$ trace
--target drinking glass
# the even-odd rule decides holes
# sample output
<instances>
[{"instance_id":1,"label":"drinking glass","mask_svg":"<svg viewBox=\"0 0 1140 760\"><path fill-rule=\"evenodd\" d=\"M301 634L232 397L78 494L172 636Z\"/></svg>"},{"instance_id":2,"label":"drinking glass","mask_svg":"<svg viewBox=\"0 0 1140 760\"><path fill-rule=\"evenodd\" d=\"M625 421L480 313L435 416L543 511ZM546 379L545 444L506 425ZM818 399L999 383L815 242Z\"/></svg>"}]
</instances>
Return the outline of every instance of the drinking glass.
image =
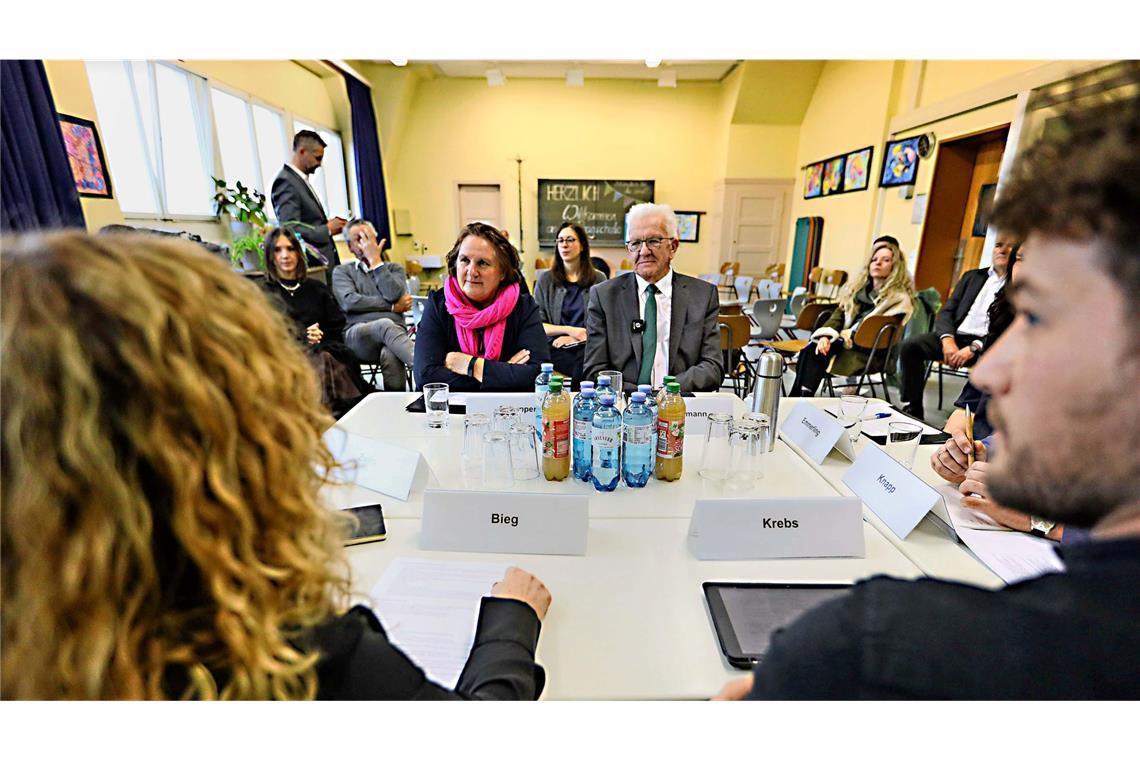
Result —
<instances>
[{"instance_id":1,"label":"drinking glass","mask_svg":"<svg viewBox=\"0 0 1140 760\"><path fill-rule=\"evenodd\" d=\"M730 460L730 435L732 423L732 416L728 414L709 414L708 419L708 425L701 462L698 472L701 477L713 481L724 481L728 475Z\"/></svg>"},{"instance_id":2,"label":"drinking glass","mask_svg":"<svg viewBox=\"0 0 1140 760\"><path fill-rule=\"evenodd\" d=\"M845 429L850 443L854 446L859 438L862 428L862 419L866 412L868 398L856 395L845 395L840 398L838 419Z\"/></svg>"},{"instance_id":3,"label":"drinking glass","mask_svg":"<svg viewBox=\"0 0 1140 760\"><path fill-rule=\"evenodd\" d=\"M889 455L908 469L912 469L921 436L922 426L906 422L889 422L888 427L888 439L886 448Z\"/></svg>"},{"instance_id":4,"label":"drinking glass","mask_svg":"<svg viewBox=\"0 0 1140 760\"><path fill-rule=\"evenodd\" d=\"M520 421L519 412L518 408L508 405L502 405L495 408L491 429L497 432L501 432L508 435L512 426Z\"/></svg>"},{"instance_id":5,"label":"drinking glass","mask_svg":"<svg viewBox=\"0 0 1140 760\"><path fill-rule=\"evenodd\" d=\"M744 418L733 423L730 438L729 481L739 487L747 487L756 480L764 477L763 468L767 446L767 423L762 424L756 420Z\"/></svg>"},{"instance_id":6,"label":"drinking glass","mask_svg":"<svg viewBox=\"0 0 1140 760\"><path fill-rule=\"evenodd\" d=\"M509 433L511 456L513 468L513 477L516 481L537 479L540 473L538 454L535 437L535 429L533 425L527 422L518 422L511 426Z\"/></svg>"},{"instance_id":7,"label":"drinking glass","mask_svg":"<svg viewBox=\"0 0 1140 760\"><path fill-rule=\"evenodd\" d=\"M603 371L598 373L598 378L607 377L611 378L611 387L615 394L615 407L621 412L624 408L623 376L621 371Z\"/></svg>"},{"instance_id":8,"label":"drinking glass","mask_svg":"<svg viewBox=\"0 0 1140 760\"><path fill-rule=\"evenodd\" d=\"M462 474L481 478L482 474L483 450L483 436L490 431L490 419L488 415L483 413L470 413L464 417L464 439L460 465Z\"/></svg>"},{"instance_id":9,"label":"drinking glass","mask_svg":"<svg viewBox=\"0 0 1140 760\"><path fill-rule=\"evenodd\" d=\"M507 434L495 431L491 431L484 434L483 459L483 488L489 490L508 490L514 485L514 479L510 443Z\"/></svg>"},{"instance_id":10,"label":"drinking glass","mask_svg":"<svg viewBox=\"0 0 1140 760\"><path fill-rule=\"evenodd\" d=\"M448 404L449 386L445 383L431 383L423 385L423 391L428 427L434 429L446 428L449 422L448 417Z\"/></svg>"}]
</instances>

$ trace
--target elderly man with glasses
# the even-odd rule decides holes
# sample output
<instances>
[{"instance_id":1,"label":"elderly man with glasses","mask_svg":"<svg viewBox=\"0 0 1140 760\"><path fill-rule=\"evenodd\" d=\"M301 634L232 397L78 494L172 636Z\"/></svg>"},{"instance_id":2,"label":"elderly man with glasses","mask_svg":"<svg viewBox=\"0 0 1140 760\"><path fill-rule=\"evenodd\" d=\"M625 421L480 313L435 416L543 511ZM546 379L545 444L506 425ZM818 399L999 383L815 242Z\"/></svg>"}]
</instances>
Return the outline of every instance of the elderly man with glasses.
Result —
<instances>
[{"instance_id":1,"label":"elderly man with glasses","mask_svg":"<svg viewBox=\"0 0 1140 760\"><path fill-rule=\"evenodd\" d=\"M713 284L672 271L671 262L679 245L676 215L668 205L643 203L632 206L628 214L629 239L626 245L635 270L591 288L586 320L587 340L582 377L589 380L605 369L621 371L625 391L634 391L639 383L660 386L665 375L675 375L683 391L713 391L720 387L724 374L718 327L719 299Z\"/></svg>"}]
</instances>

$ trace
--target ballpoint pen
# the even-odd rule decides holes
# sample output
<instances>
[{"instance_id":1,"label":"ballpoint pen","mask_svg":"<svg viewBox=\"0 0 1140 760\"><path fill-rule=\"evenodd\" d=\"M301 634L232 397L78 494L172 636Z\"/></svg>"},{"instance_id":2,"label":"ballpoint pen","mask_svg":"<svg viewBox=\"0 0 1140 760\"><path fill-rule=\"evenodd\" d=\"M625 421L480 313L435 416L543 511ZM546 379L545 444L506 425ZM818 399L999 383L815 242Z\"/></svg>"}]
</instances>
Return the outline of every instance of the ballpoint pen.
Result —
<instances>
[{"instance_id":1,"label":"ballpoint pen","mask_svg":"<svg viewBox=\"0 0 1140 760\"><path fill-rule=\"evenodd\" d=\"M880 412L871 415L867 415L860 418L864 421L869 421L887 418L892 416L892 413L888 412Z\"/></svg>"}]
</instances>

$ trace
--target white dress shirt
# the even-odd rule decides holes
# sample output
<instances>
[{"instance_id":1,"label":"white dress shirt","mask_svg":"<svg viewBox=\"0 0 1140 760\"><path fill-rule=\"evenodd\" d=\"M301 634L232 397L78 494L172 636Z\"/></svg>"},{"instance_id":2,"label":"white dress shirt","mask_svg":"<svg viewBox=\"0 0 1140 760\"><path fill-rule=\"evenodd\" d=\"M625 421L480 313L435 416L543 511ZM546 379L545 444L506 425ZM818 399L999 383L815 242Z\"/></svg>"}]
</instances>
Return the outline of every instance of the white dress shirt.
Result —
<instances>
[{"instance_id":1,"label":"white dress shirt","mask_svg":"<svg viewBox=\"0 0 1140 760\"><path fill-rule=\"evenodd\" d=\"M672 269L655 284L659 292L655 296L657 312L656 326L656 349L650 382L656 388L668 373L669 337L671 318L672 280ZM650 283L635 273L638 292L640 318L645 319L645 310L648 294L647 290ZM632 382L638 382L635 377Z\"/></svg>"},{"instance_id":2,"label":"white dress shirt","mask_svg":"<svg viewBox=\"0 0 1140 760\"><path fill-rule=\"evenodd\" d=\"M997 293L1006 282L1006 277L999 277L991 266L986 281L978 294L965 318L958 328L956 333L983 337L987 335L989 324L989 316L988 311L994 300Z\"/></svg>"}]
</instances>

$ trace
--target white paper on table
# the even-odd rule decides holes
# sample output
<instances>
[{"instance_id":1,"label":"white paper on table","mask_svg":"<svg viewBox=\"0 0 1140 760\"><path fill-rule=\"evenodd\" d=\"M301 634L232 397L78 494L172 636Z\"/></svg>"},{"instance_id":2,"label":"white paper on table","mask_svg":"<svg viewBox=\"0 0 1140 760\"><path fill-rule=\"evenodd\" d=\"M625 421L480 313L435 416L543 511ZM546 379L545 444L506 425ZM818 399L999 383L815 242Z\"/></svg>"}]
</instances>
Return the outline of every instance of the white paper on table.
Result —
<instances>
[{"instance_id":1,"label":"white paper on table","mask_svg":"<svg viewBox=\"0 0 1140 760\"><path fill-rule=\"evenodd\" d=\"M449 406L465 406L467 402L467 398L465 394L458 394L460 393L453 394L449 393L448 402Z\"/></svg>"},{"instance_id":2,"label":"white paper on table","mask_svg":"<svg viewBox=\"0 0 1140 760\"><path fill-rule=\"evenodd\" d=\"M382 623L389 640L424 670L430 680L449 689L454 688L469 655L474 639L481 599L489 594L493 584L502 579L507 564L440 561L398 558L393 560L372 590L375 611Z\"/></svg>"},{"instance_id":3,"label":"white paper on table","mask_svg":"<svg viewBox=\"0 0 1140 760\"><path fill-rule=\"evenodd\" d=\"M987 567L1008 584L1031 579L1044 574L1064 571L1064 565L1054 548L1056 544L1048 540L1013 531L998 531L963 528L958 530L959 537Z\"/></svg>"},{"instance_id":4,"label":"white paper on table","mask_svg":"<svg viewBox=\"0 0 1140 760\"><path fill-rule=\"evenodd\" d=\"M862 432L868 435L879 436L886 436L889 431L889 422L906 422L922 425L922 435L936 435L942 431L920 422L894 409L884 401L875 399L869 399L866 408L862 425ZM839 412L840 399L825 399L823 408L837 417ZM866 418L881 413L890 413L890 417L878 419L866 419Z\"/></svg>"},{"instance_id":5,"label":"white paper on table","mask_svg":"<svg viewBox=\"0 0 1140 760\"><path fill-rule=\"evenodd\" d=\"M1010 530L994 520L983 512L966 507L962 505L962 495L954 484L943 483L934 487L942 495L954 529L957 530L963 528L980 530L1007 531Z\"/></svg>"}]
</instances>

